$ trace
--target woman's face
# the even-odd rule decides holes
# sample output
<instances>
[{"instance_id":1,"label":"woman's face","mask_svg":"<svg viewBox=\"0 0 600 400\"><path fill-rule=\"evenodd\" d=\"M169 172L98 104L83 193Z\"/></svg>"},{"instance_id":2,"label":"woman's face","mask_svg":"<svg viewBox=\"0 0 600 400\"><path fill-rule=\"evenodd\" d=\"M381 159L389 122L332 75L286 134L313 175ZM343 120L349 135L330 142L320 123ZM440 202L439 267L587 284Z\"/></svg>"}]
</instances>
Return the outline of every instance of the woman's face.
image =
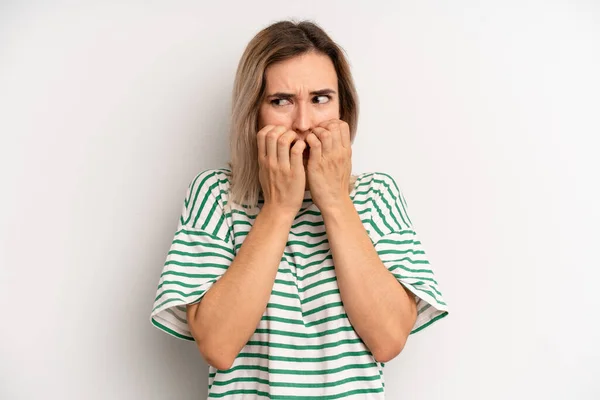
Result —
<instances>
[{"instance_id":1,"label":"woman's face","mask_svg":"<svg viewBox=\"0 0 600 400\"><path fill-rule=\"evenodd\" d=\"M259 113L259 130L268 125L281 125L297 132L297 140L304 140L311 129L328 120L340 118L337 75L333 63L329 57L315 52L310 52L269 66L265 73L266 82L265 95L261 103Z\"/></svg>"}]
</instances>

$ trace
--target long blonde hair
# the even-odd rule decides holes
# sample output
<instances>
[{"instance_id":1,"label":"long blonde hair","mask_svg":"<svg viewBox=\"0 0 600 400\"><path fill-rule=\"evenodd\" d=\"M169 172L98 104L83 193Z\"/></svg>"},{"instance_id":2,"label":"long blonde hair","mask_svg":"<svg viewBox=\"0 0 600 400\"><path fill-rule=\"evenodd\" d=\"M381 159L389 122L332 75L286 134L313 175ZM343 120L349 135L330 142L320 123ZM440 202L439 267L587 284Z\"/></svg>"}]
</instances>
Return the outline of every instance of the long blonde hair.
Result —
<instances>
[{"instance_id":1,"label":"long blonde hair","mask_svg":"<svg viewBox=\"0 0 600 400\"><path fill-rule=\"evenodd\" d=\"M230 201L242 205L256 207L262 189L259 180L259 172L257 142L259 108L264 96L265 84L265 72L268 66L312 51L329 56L333 63L337 75L340 107L340 118L348 123L352 144L356 134L358 118L358 98L348 62L342 49L315 22L286 20L274 23L258 32L247 46L239 62L235 78L232 95L232 109L230 135L230 160L228 164L231 170ZM349 193L356 182L356 176L350 176Z\"/></svg>"}]
</instances>

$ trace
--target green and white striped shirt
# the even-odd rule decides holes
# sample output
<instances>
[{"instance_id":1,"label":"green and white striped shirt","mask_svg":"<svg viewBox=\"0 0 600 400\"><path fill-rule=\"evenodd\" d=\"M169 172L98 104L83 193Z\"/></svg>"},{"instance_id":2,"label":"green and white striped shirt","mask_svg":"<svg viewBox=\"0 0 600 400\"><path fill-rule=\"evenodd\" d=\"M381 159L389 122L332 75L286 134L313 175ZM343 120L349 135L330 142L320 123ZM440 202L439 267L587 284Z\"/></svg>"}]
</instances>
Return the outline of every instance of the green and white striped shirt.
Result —
<instances>
[{"instance_id":1,"label":"green and white striped shirt","mask_svg":"<svg viewBox=\"0 0 600 400\"><path fill-rule=\"evenodd\" d=\"M378 362L352 327L342 304L331 253L322 216L306 190L302 208L293 222L267 306L257 328L228 370L219 370L209 365L208 398L244 399L267 398L274 399L384 399L384 363ZM186 305L200 301L205 293L222 276L236 255L264 203L260 200L256 209L228 203L230 169L210 169L200 172L191 182L187 191L179 224L162 270L151 316L152 325L178 338L193 340L186 319ZM418 316L411 335L447 315L448 310L421 243L409 218L405 199L393 178L387 174L374 172L359 175L350 196L366 230L384 264L400 283L416 296Z\"/></svg>"}]
</instances>

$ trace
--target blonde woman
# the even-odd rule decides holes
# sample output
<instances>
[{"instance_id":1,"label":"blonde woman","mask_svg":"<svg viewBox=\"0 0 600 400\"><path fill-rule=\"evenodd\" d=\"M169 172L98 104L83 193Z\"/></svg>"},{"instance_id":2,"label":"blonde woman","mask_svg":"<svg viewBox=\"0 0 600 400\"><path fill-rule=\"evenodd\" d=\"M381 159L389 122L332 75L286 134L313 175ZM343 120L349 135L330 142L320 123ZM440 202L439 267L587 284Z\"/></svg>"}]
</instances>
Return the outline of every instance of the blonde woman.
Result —
<instances>
[{"instance_id":1,"label":"blonde woman","mask_svg":"<svg viewBox=\"0 0 600 400\"><path fill-rule=\"evenodd\" d=\"M384 399L384 364L400 354L409 336L445 316L448 310L407 211L406 201L394 179L381 171L352 175L351 148L357 130L358 100L348 63L342 50L318 25L310 22L279 21L265 28L250 41L240 61L235 79L230 139L231 155L230 168L202 170L189 184L177 230L160 278L151 319L156 327L176 337L193 341L209 366L208 398L245 399Z\"/></svg>"}]
</instances>

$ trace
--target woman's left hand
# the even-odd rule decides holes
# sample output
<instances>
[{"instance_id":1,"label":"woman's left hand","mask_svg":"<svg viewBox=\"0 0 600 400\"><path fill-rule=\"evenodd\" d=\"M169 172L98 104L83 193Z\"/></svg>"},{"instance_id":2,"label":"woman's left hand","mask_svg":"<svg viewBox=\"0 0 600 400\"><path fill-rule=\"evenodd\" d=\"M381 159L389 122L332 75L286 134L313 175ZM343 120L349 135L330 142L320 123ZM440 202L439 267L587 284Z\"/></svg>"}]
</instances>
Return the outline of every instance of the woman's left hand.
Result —
<instances>
[{"instance_id":1,"label":"woman's left hand","mask_svg":"<svg viewBox=\"0 0 600 400\"><path fill-rule=\"evenodd\" d=\"M307 166L307 179L313 201L322 212L337 208L340 204L348 199L349 195L348 187L352 166L351 159L352 153L349 129L349 125L344 121L336 119L323 122L317 127L312 129L312 133L307 135L306 141L310 148L310 154Z\"/></svg>"}]
</instances>

